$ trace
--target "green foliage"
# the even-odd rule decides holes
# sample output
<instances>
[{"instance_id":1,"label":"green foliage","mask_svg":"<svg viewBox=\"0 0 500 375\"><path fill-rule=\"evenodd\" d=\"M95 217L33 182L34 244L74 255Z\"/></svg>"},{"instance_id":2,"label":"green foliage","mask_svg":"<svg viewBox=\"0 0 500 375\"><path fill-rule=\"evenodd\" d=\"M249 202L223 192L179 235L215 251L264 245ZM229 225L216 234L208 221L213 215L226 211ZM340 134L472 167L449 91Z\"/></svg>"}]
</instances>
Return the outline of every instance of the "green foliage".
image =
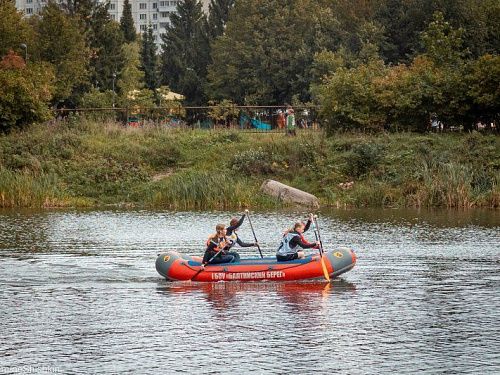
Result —
<instances>
[{"instance_id":1,"label":"green foliage","mask_svg":"<svg viewBox=\"0 0 500 375\"><path fill-rule=\"evenodd\" d=\"M216 39L212 46L212 63L209 68L208 77L208 94L214 100L229 99L241 104L281 104L291 101L293 94L298 94L302 100L308 100L309 70L314 53L320 50L318 45L323 39L315 37L322 31L324 20L328 18L329 10L312 1L291 1L275 0L268 2L256 0L236 2L228 21L224 35Z\"/></svg>"},{"instance_id":2,"label":"green foliage","mask_svg":"<svg viewBox=\"0 0 500 375\"><path fill-rule=\"evenodd\" d=\"M27 52L30 53L31 49L34 45L34 33L28 22L22 17L22 13L18 12L15 5L15 2L2 0L0 3L0 59L11 50L12 50L24 58L26 51L21 45L23 44L27 46L28 50Z\"/></svg>"},{"instance_id":3,"label":"green foliage","mask_svg":"<svg viewBox=\"0 0 500 375\"><path fill-rule=\"evenodd\" d=\"M85 83L88 78L87 66L89 58L89 50L86 46L82 27L78 23L75 18L70 16L63 12L59 6L52 2L50 2L35 20L35 26L37 41L37 58L41 59L53 65L56 77L53 104L63 102L71 96L75 88Z\"/></svg>"},{"instance_id":4,"label":"green foliage","mask_svg":"<svg viewBox=\"0 0 500 375\"><path fill-rule=\"evenodd\" d=\"M464 31L463 29L454 29L449 23L445 21L442 13L436 12L433 16L433 20L429 24L426 30L422 34L421 36L424 47L425 55L438 66L445 65L453 65L460 64L464 55L462 35L463 35Z\"/></svg>"},{"instance_id":5,"label":"green foliage","mask_svg":"<svg viewBox=\"0 0 500 375\"><path fill-rule=\"evenodd\" d=\"M272 155L271 155L260 148L258 149L252 149L239 152L235 154L230 163L229 167L236 173L240 173L244 175L266 175L275 172L276 168L276 162L273 167Z\"/></svg>"},{"instance_id":6,"label":"green foliage","mask_svg":"<svg viewBox=\"0 0 500 375\"><path fill-rule=\"evenodd\" d=\"M141 56L141 69L144 73L144 78L145 84L147 88L154 91L159 85L157 70L157 64L156 45L154 39L153 30L150 24L148 28L142 35Z\"/></svg>"},{"instance_id":7,"label":"green foliage","mask_svg":"<svg viewBox=\"0 0 500 375\"><path fill-rule=\"evenodd\" d=\"M380 107L378 99L378 89L376 83L376 79L383 77L386 71L386 69L380 61L374 61L366 65L362 65L358 67L349 69L343 68L337 69L335 73L326 80L324 84L317 89L317 96L322 107L321 112L327 123L327 129L331 132L343 128L371 130L380 130L384 125L387 119L385 111Z\"/></svg>"},{"instance_id":8,"label":"green foliage","mask_svg":"<svg viewBox=\"0 0 500 375\"><path fill-rule=\"evenodd\" d=\"M110 90L102 92L94 88L88 92L83 95L80 102L80 106L83 108L111 108L113 105L113 99L114 93Z\"/></svg>"},{"instance_id":9,"label":"green foliage","mask_svg":"<svg viewBox=\"0 0 500 375\"><path fill-rule=\"evenodd\" d=\"M361 143L359 144L355 144L347 155L343 167L343 173L350 177L358 178L366 174L378 166L383 157L383 148L381 145L373 143Z\"/></svg>"},{"instance_id":10,"label":"green foliage","mask_svg":"<svg viewBox=\"0 0 500 375\"><path fill-rule=\"evenodd\" d=\"M117 82L117 87L120 93L119 101L122 106L126 107L130 105L128 96L130 95L133 90L139 90L143 88L144 74L139 68L140 66L140 45L136 42L131 43L125 43L122 47L122 53L124 57L124 65Z\"/></svg>"},{"instance_id":11,"label":"green foliage","mask_svg":"<svg viewBox=\"0 0 500 375\"><path fill-rule=\"evenodd\" d=\"M469 87L469 94L472 99L472 117L488 123L495 121L498 127L500 119L500 56L485 55L470 64Z\"/></svg>"},{"instance_id":12,"label":"green foliage","mask_svg":"<svg viewBox=\"0 0 500 375\"><path fill-rule=\"evenodd\" d=\"M234 6L235 0L210 0L209 6L208 27L210 37L214 39L224 33L225 26L227 22L229 17L229 13Z\"/></svg>"},{"instance_id":13,"label":"green foliage","mask_svg":"<svg viewBox=\"0 0 500 375\"><path fill-rule=\"evenodd\" d=\"M102 90L112 90L113 84L116 75L123 69L124 59L122 48L124 42L124 38L119 24L111 19L107 10L110 3L106 3L103 5L97 5L93 10L92 16L90 20L89 41L88 42L92 52L92 56L90 61L91 71L91 78L90 82Z\"/></svg>"},{"instance_id":14,"label":"green foliage","mask_svg":"<svg viewBox=\"0 0 500 375\"><path fill-rule=\"evenodd\" d=\"M140 108L150 108L154 106L155 98L155 94L153 91L146 88L139 90L134 90L128 93L126 100L126 104L134 111Z\"/></svg>"},{"instance_id":15,"label":"green foliage","mask_svg":"<svg viewBox=\"0 0 500 375\"><path fill-rule=\"evenodd\" d=\"M462 45L462 30L455 30L445 21L441 13L436 13L433 20L422 34L422 39L426 47L424 53L415 57L409 65L386 66L375 59L350 68L342 67L346 60L338 58L336 54L325 52L316 56L318 71L330 73L318 84L313 85L312 89L322 107L322 114L327 122L327 129L331 132L340 128L363 129L401 128L410 130L427 131L431 116L435 116L447 126L462 126L466 129L471 129L473 124L479 121L487 122L498 121L499 115L498 89L499 85L498 62L495 56L486 55L477 60L467 60Z\"/></svg>"},{"instance_id":16,"label":"green foliage","mask_svg":"<svg viewBox=\"0 0 500 375\"><path fill-rule=\"evenodd\" d=\"M120 20L120 26L126 43L130 43L134 42L137 38L134 22L132 14L132 8L129 0L124 0L123 7L122 16Z\"/></svg>"},{"instance_id":17,"label":"green foliage","mask_svg":"<svg viewBox=\"0 0 500 375\"><path fill-rule=\"evenodd\" d=\"M209 47L206 18L203 12L201 3L196 0L186 0L179 3L176 13L170 14L170 23L162 37L163 42L161 60L161 83L167 85L173 90L185 96L187 104L201 104L205 102L203 90L206 78L206 71L209 60Z\"/></svg>"},{"instance_id":18,"label":"green foliage","mask_svg":"<svg viewBox=\"0 0 500 375\"><path fill-rule=\"evenodd\" d=\"M207 172L191 171L181 172L151 187L152 193L149 199L149 203L156 206L165 206L178 209L201 209L214 208L221 209L229 207L238 207L247 206L252 200L252 191L248 189L244 181L234 181L231 174L220 171Z\"/></svg>"},{"instance_id":19,"label":"green foliage","mask_svg":"<svg viewBox=\"0 0 500 375\"><path fill-rule=\"evenodd\" d=\"M299 133L296 138L264 134L255 134L221 131L174 131L162 127L128 128L119 124L100 121L89 121L82 117L74 117L66 122L50 126L38 125L0 137L0 195L0 205L83 205L127 202L131 204L184 209L192 208L269 207L277 203L258 192L263 180L269 177L317 195L324 204L358 206L468 207L473 206L495 207L500 205L500 155L500 138L492 135L417 135L409 133L378 135L338 134L333 138L327 138L321 133ZM19 195L14 179L22 181L22 194L26 199L10 198ZM39 199L30 198L33 191L40 191ZM346 188L345 182L354 182Z\"/></svg>"},{"instance_id":20,"label":"green foliage","mask_svg":"<svg viewBox=\"0 0 500 375\"><path fill-rule=\"evenodd\" d=\"M54 174L38 174L27 171L21 172L14 172L0 167L0 207L31 207L35 208L59 206L63 204L63 195L59 190L58 185L59 181Z\"/></svg>"},{"instance_id":21,"label":"green foliage","mask_svg":"<svg viewBox=\"0 0 500 375\"><path fill-rule=\"evenodd\" d=\"M209 116L214 120L217 125L222 122L226 124L232 119L237 118L239 111L235 106L235 104L230 100L225 99L218 103L214 101L209 101L210 108L209 111Z\"/></svg>"},{"instance_id":22,"label":"green foliage","mask_svg":"<svg viewBox=\"0 0 500 375\"><path fill-rule=\"evenodd\" d=\"M28 124L46 120L52 116L48 106L51 100L54 89L53 85L54 75L51 67L46 64L37 64L31 63L27 66L23 65L19 66L13 66L9 61L15 60L16 55L9 55L0 62L0 86L2 90L0 97L0 132L8 131L16 127L22 127Z\"/></svg>"}]
</instances>

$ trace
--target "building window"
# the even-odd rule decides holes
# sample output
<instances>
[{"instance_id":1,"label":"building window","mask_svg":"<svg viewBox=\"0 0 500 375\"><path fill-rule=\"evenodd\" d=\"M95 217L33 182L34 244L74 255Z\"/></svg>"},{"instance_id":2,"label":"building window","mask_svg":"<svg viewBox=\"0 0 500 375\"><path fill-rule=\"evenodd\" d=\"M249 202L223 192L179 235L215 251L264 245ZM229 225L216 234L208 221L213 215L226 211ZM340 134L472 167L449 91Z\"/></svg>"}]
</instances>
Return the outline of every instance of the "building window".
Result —
<instances>
[{"instance_id":1,"label":"building window","mask_svg":"<svg viewBox=\"0 0 500 375\"><path fill-rule=\"evenodd\" d=\"M26 3L31 4L33 1L34 0L27 0Z\"/></svg>"},{"instance_id":2,"label":"building window","mask_svg":"<svg viewBox=\"0 0 500 375\"><path fill-rule=\"evenodd\" d=\"M112 3L109 5L109 9L111 10L115 10L115 5L116 4Z\"/></svg>"},{"instance_id":3,"label":"building window","mask_svg":"<svg viewBox=\"0 0 500 375\"><path fill-rule=\"evenodd\" d=\"M168 24L169 23L163 22L160 23L160 28L166 28Z\"/></svg>"},{"instance_id":4,"label":"building window","mask_svg":"<svg viewBox=\"0 0 500 375\"><path fill-rule=\"evenodd\" d=\"M111 14L110 17L112 20L115 20L115 15L113 14Z\"/></svg>"},{"instance_id":5,"label":"building window","mask_svg":"<svg viewBox=\"0 0 500 375\"><path fill-rule=\"evenodd\" d=\"M157 13L153 13L153 20L157 20Z\"/></svg>"},{"instance_id":6,"label":"building window","mask_svg":"<svg viewBox=\"0 0 500 375\"><path fill-rule=\"evenodd\" d=\"M157 5L159 5L157 3L153 3L152 6L153 9L157 9Z\"/></svg>"},{"instance_id":7,"label":"building window","mask_svg":"<svg viewBox=\"0 0 500 375\"><path fill-rule=\"evenodd\" d=\"M161 12L160 14L162 18L168 18L170 13L171 12L166 11L168 12Z\"/></svg>"},{"instance_id":8,"label":"building window","mask_svg":"<svg viewBox=\"0 0 500 375\"><path fill-rule=\"evenodd\" d=\"M142 31L146 31L147 29L147 25L140 25L140 30Z\"/></svg>"},{"instance_id":9,"label":"building window","mask_svg":"<svg viewBox=\"0 0 500 375\"><path fill-rule=\"evenodd\" d=\"M142 10L147 9L147 4L145 3L140 3L139 5L139 9L140 9Z\"/></svg>"},{"instance_id":10,"label":"building window","mask_svg":"<svg viewBox=\"0 0 500 375\"><path fill-rule=\"evenodd\" d=\"M153 24L153 26L152 24L153 30L157 30L157 24Z\"/></svg>"},{"instance_id":11,"label":"building window","mask_svg":"<svg viewBox=\"0 0 500 375\"><path fill-rule=\"evenodd\" d=\"M167 4L170 2L166 1L160 1L160 7L164 7L169 5Z\"/></svg>"},{"instance_id":12,"label":"building window","mask_svg":"<svg viewBox=\"0 0 500 375\"><path fill-rule=\"evenodd\" d=\"M140 14L140 18L139 16L140 20L146 20L146 14Z\"/></svg>"},{"instance_id":13,"label":"building window","mask_svg":"<svg viewBox=\"0 0 500 375\"><path fill-rule=\"evenodd\" d=\"M26 8L25 10L26 14L33 14L33 8Z\"/></svg>"}]
</instances>

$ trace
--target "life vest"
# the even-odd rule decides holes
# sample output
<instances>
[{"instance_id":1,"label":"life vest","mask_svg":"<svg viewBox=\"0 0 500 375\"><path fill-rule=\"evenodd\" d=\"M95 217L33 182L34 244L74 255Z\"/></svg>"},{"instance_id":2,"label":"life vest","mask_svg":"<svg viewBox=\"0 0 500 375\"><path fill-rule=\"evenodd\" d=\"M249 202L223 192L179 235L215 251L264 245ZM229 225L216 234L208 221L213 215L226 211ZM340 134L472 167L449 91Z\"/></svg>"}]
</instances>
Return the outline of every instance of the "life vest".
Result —
<instances>
[{"instance_id":1,"label":"life vest","mask_svg":"<svg viewBox=\"0 0 500 375\"><path fill-rule=\"evenodd\" d=\"M220 250L225 248L227 246L231 246L231 241L226 237L224 237L221 241L221 238L211 236L207 239L206 244L207 247L212 243L216 245L216 248L213 250L216 252L220 251Z\"/></svg>"},{"instance_id":2,"label":"life vest","mask_svg":"<svg viewBox=\"0 0 500 375\"><path fill-rule=\"evenodd\" d=\"M233 247L237 242L238 238L237 234L233 231L233 232L230 236L226 237L228 238L229 246L229 248Z\"/></svg>"},{"instance_id":3,"label":"life vest","mask_svg":"<svg viewBox=\"0 0 500 375\"><path fill-rule=\"evenodd\" d=\"M291 232L287 232L283 237L279 246L277 250L277 254L280 255L287 255L296 253L296 250L297 246L293 247L294 248L290 247L290 242L293 238L298 237L302 237L297 233Z\"/></svg>"}]
</instances>

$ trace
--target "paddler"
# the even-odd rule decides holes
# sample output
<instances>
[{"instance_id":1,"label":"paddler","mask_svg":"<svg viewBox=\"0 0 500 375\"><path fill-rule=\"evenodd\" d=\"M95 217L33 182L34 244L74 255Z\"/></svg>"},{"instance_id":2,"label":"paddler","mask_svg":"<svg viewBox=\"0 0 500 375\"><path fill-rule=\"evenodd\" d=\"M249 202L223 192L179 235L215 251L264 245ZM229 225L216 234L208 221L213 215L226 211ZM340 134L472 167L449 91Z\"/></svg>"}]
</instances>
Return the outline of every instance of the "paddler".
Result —
<instances>
[{"instance_id":1,"label":"paddler","mask_svg":"<svg viewBox=\"0 0 500 375\"><path fill-rule=\"evenodd\" d=\"M305 253L300 249L312 248L319 249L319 242L309 243L304 237L303 233L308 230L313 220L313 216L311 213L306 224L302 222L296 222L293 227L293 228L285 232L277 251L276 257L278 261L290 261L296 259L302 259L305 257Z\"/></svg>"}]
</instances>

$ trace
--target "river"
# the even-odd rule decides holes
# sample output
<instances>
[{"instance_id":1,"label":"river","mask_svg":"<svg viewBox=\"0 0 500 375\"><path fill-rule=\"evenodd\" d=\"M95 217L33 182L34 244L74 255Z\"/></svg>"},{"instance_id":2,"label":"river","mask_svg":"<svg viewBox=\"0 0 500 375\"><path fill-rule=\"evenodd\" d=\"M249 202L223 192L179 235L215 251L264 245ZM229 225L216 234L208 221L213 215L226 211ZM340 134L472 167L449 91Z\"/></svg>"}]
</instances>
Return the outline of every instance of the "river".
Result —
<instances>
[{"instance_id":1,"label":"river","mask_svg":"<svg viewBox=\"0 0 500 375\"><path fill-rule=\"evenodd\" d=\"M74 374L177 373L340 374L417 373L440 374L500 374L500 212L484 210L458 211L368 210L328 211L319 215L325 248L343 245L354 247L359 259L355 268L330 284L321 281L288 283L280 282L191 284L165 282L156 272L154 265L156 254L166 249L202 255L204 242L217 222L228 222L233 212L179 212L135 210L89 210L14 211L2 210L0 216L0 373L69 373ZM307 214L287 211L253 213L252 222L264 252L272 256L283 229ZM253 241L247 220L239 231L242 240ZM241 249L242 256L257 256L256 248Z\"/></svg>"}]
</instances>

